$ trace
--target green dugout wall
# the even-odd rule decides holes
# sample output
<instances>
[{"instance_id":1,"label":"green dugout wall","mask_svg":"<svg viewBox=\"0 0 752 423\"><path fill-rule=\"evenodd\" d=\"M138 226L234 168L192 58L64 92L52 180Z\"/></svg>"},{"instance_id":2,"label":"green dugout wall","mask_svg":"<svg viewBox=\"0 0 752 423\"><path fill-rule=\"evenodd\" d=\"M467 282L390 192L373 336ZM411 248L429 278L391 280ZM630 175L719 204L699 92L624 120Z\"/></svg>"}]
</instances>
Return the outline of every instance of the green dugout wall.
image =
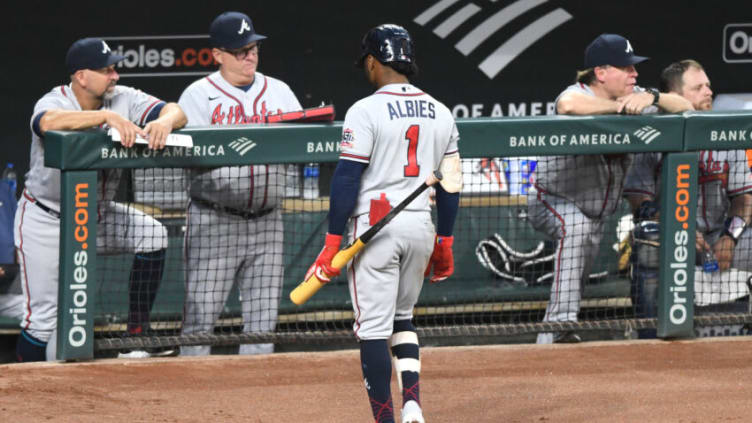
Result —
<instances>
[{"instance_id":1,"label":"green dugout wall","mask_svg":"<svg viewBox=\"0 0 752 423\"><path fill-rule=\"evenodd\" d=\"M93 307L96 301L91 281L96 280L95 251L81 241L84 231L91 240L96 238L96 219L83 219L84 214L95 215L96 189L86 191L84 187L95 187L97 169L113 168L186 167L205 167L267 163L335 162L338 158L338 147L342 122L328 124L284 124L260 126L191 129L178 132L193 136L193 148L170 147L155 153L142 146L127 149L114 142L102 131L48 133L45 142L45 164L62 170L63 211L61 230L60 283L58 353L59 359L81 359L93 357ZM461 137L460 146L462 158L503 157L580 154L666 152L671 165L664 167L664 183L673 189L663 191L662 207L672 210L687 204L686 231L693 231L696 196L696 155L682 152L704 149L738 149L751 147L752 113L692 113L683 115L637 116L572 116L460 119L457 123ZM693 272L688 272L682 286L687 288L686 307L680 320L673 294L667 262L671 254L668 243L663 242L661 253L661 290L658 327L660 337L692 337L693 315L691 293ZM685 221L665 221L668 213L662 212L661 240L667 240ZM239 140L254 145L244 155L233 149L231 144ZM679 173L688 175L688 187L671 185ZM286 280L281 311L285 308L290 287ZM686 263L692 263L694 251L690 246ZM686 190L687 198L678 194L676 190ZM327 210L318 210L322 218ZM82 252L86 252L87 261L82 259Z\"/></svg>"}]
</instances>

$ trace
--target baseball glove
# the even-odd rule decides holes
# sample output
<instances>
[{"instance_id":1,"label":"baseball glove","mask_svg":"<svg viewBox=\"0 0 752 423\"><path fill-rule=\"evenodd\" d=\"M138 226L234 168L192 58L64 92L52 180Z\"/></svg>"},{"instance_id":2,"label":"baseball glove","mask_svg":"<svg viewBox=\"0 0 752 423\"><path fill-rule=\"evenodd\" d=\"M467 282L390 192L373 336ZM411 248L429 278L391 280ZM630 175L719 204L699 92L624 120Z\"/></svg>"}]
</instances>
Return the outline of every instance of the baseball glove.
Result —
<instances>
[{"instance_id":1,"label":"baseball glove","mask_svg":"<svg viewBox=\"0 0 752 423\"><path fill-rule=\"evenodd\" d=\"M498 278L517 284L525 286L543 283L552 277L554 253L553 243L540 242L533 248L527 251L520 251L512 248L499 234L495 234L480 241L475 250L477 258L482 266L493 273Z\"/></svg>"},{"instance_id":2,"label":"baseball glove","mask_svg":"<svg viewBox=\"0 0 752 423\"><path fill-rule=\"evenodd\" d=\"M527 251L519 251L511 246L497 233L485 239L481 240L476 248L476 255L481 265L492 273L498 278L523 286L532 286L551 282L553 277L555 250L555 243L551 241L541 241L533 248ZM607 271L592 273L588 276L591 283L608 275Z\"/></svg>"}]
</instances>

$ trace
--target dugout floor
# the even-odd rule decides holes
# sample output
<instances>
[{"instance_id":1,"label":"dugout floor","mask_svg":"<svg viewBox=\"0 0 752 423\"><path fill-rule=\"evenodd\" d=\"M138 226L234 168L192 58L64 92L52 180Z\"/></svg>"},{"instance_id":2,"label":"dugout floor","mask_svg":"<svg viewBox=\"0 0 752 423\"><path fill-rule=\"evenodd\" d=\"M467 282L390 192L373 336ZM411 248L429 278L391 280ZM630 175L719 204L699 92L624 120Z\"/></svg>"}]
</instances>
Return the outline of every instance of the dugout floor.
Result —
<instances>
[{"instance_id":1,"label":"dugout floor","mask_svg":"<svg viewBox=\"0 0 752 423\"><path fill-rule=\"evenodd\" d=\"M752 337L736 337L681 341L615 341L549 346L519 345L424 348L421 390L427 422L744 422L752 420ZM84 363L45 363L0 365L0 414L2 421L37 422L280 422L369 422L370 412L362 382L357 350L331 352L285 353L262 357L218 356L202 358L164 358L139 361L110 359Z\"/></svg>"}]
</instances>

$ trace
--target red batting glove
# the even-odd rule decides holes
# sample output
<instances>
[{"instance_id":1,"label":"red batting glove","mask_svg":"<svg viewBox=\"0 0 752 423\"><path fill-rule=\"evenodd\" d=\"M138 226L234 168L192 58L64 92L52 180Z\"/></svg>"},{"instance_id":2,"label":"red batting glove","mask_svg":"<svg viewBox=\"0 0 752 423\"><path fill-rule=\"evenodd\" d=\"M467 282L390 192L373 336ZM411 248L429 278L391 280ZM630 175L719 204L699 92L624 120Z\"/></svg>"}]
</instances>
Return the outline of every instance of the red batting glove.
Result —
<instances>
[{"instance_id":1,"label":"red batting glove","mask_svg":"<svg viewBox=\"0 0 752 423\"><path fill-rule=\"evenodd\" d=\"M328 283L332 277L336 277L341 273L340 270L332 266L332 260L333 258L339 250L342 238L342 235L334 235L327 233L325 241L325 245L314 262L309 268L303 280L307 280L314 274L321 283Z\"/></svg>"},{"instance_id":2,"label":"red batting glove","mask_svg":"<svg viewBox=\"0 0 752 423\"><path fill-rule=\"evenodd\" d=\"M434 249L425 272L424 276L428 277L431 273L431 269L433 266L433 276L429 279L432 284L444 280L453 274L454 270L454 263L452 247L454 238L452 236L446 237L437 235L435 240Z\"/></svg>"}]
</instances>

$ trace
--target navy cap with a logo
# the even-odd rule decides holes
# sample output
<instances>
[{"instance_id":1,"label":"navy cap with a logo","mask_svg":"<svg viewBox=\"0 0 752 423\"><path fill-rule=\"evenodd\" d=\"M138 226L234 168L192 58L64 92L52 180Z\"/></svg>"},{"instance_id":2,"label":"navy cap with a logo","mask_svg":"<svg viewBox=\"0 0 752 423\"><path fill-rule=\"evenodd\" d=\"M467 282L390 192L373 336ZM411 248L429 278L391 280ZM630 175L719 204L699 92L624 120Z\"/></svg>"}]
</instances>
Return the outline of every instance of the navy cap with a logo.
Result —
<instances>
[{"instance_id":1,"label":"navy cap with a logo","mask_svg":"<svg viewBox=\"0 0 752 423\"><path fill-rule=\"evenodd\" d=\"M70 75L81 69L101 69L124 60L124 56L112 53L111 49L104 40L97 38L85 38L77 41L69 48L66 57L66 65Z\"/></svg>"},{"instance_id":2,"label":"navy cap with a logo","mask_svg":"<svg viewBox=\"0 0 752 423\"><path fill-rule=\"evenodd\" d=\"M268 38L255 32L251 19L243 13L230 11L231 12L225 12L215 18L210 27L210 39L212 47L218 48L237 49L245 46L255 41L259 41Z\"/></svg>"},{"instance_id":3,"label":"navy cap with a logo","mask_svg":"<svg viewBox=\"0 0 752 423\"><path fill-rule=\"evenodd\" d=\"M608 65L622 67L637 64L649 58L635 55L632 47L629 41L625 38L616 34L601 34L586 47L585 54L584 65L586 69L601 66Z\"/></svg>"}]
</instances>

